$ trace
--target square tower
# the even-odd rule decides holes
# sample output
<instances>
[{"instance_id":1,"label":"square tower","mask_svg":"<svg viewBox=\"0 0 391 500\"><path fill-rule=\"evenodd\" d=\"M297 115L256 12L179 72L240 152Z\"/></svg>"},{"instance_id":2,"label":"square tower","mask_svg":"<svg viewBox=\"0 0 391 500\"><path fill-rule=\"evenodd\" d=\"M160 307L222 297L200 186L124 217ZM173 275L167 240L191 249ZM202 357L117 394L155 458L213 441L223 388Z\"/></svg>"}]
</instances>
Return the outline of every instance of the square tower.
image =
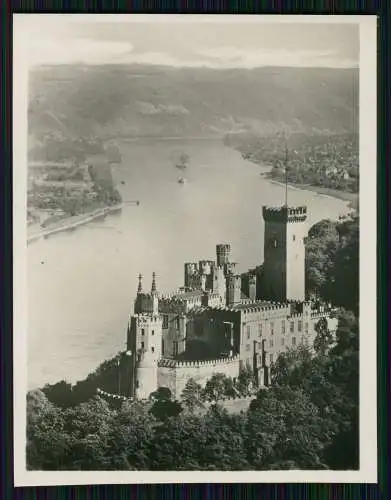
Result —
<instances>
[{"instance_id":1,"label":"square tower","mask_svg":"<svg viewBox=\"0 0 391 500\"><path fill-rule=\"evenodd\" d=\"M279 302L285 302L290 300L305 301L305 247L304 240L307 235L307 206L292 207L284 206L275 208L263 206L263 217L265 222L264 241L264 258L262 284L262 298Z\"/></svg>"}]
</instances>

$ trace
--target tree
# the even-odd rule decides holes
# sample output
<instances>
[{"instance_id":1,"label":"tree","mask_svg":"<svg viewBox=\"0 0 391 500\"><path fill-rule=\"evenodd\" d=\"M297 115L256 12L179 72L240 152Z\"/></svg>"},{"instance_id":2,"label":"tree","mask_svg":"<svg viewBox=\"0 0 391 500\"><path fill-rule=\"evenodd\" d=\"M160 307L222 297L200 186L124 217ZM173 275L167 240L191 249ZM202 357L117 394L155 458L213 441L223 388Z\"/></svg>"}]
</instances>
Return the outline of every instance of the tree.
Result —
<instances>
[{"instance_id":1,"label":"tree","mask_svg":"<svg viewBox=\"0 0 391 500\"><path fill-rule=\"evenodd\" d=\"M64 408L67 408L73 405L73 400L74 400L72 392L72 384L65 381L61 381L55 384L46 384L42 390L50 402L51 401L54 405Z\"/></svg>"},{"instance_id":2,"label":"tree","mask_svg":"<svg viewBox=\"0 0 391 500\"><path fill-rule=\"evenodd\" d=\"M315 326L315 330L317 334L314 341L314 349L316 353L323 356L327 354L334 341L333 337L331 333L328 328L327 318L321 318Z\"/></svg>"},{"instance_id":3,"label":"tree","mask_svg":"<svg viewBox=\"0 0 391 500\"><path fill-rule=\"evenodd\" d=\"M62 411L50 403L42 391L38 390L34 390L27 393L27 420L26 433L27 443L26 454L27 464L30 469L37 470L59 470L64 469L64 458L69 448L69 440L64 428L64 420Z\"/></svg>"},{"instance_id":4,"label":"tree","mask_svg":"<svg viewBox=\"0 0 391 500\"><path fill-rule=\"evenodd\" d=\"M110 428L108 438L110 459L109 468L116 470L150 470L150 462L151 448L157 423L157 421L150 412L148 404L139 402L125 402L118 411L117 415Z\"/></svg>"},{"instance_id":5,"label":"tree","mask_svg":"<svg viewBox=\"0 0 391 500\"><path fill-rule=\"evenodd\" d=\"M174 417L180 414L183 409L180 403L176 401L172 401L172 395L170 389L165 387L159 387L155 392L151 393L150 398L154 403L150 410L151 414L155 416L159 420L164 420L170 417Z\"/></svg>"},{"instance_id":6,"label":"tree","mask_svg":"<svg viewBox=\"0 0 391 500\"><path fill-rule=\"evenodd\" d=\"M223 400L226 396L226 395L232 391L232 379L230 379L225 375L221 373L216 373L208 380L205 386L203 393L203 398L207 401L212 402L217 404L218 402Z\"/></svg>"},{"instance_id":7,"label":"tree","mask_svg":"<svg viewBox=\"0 0 391 500\"><path fill-rule=\"evenodd\" d=\"M306 253L305 257L306 273L306 288L308 296L315 295L321 295L336 252L339 244L339 237L337 229L337 223L330 220L322 220L311 227L306 240Z\"/></svg>"},{"instance_id":8,"label":"tree","mask_svg":"<svg viewBox=\"0 0 391 500\"><path fill-rule=\"evenodd\" d=\"M323 469L327 467L323 460L322 454L324 447L332 438L332 430L326 425L317 408L302 390L289 387L272 386L267 390L259 391L257 399L252 402L248 414L248 439L247 444L249 459L255 469L282 469L295 463L295 468L310 469Z\"/></svg>"},{"instance_id":9,"label":"tree","mask_svg":"<svg viewBox=\"0 0 391 500\"><path fill-rule=\"evenodd\" d=\"M181 395L181 400L187 409L193 412L195 409L203 407L202 398L202 392L203 390L201 385L196 382L192 377L187 382Z\"/></svg>"},{"instance_id":10,"label":"tree","mask_svg":"<svg viewBox=\"0 0 391 500\"><path fill-rule=\"evenodd\" d=\"M352 214L349 218L338 225L340 243L333 260L333 266L330 268L327 279L323 287L323 295L325 299L330 301L334 304L342 307L353 312L357 317L359 312L359 214Z\"/></svg>"},{"instance_id":11,"label":"tree","mask_svg":"<svg viewBox=\"0 0 391 500\"><path fill-rule=\"evenodd\" d=\"M152 470L200 470L202 457L207 441L204 418L196 414L182 413L175 418L168 418L157 428L151 445L150 460Z\"/></svg>"},{"instance_id":12,"label":"tree","mask_svg":"<svg viewBox=\"0 0 391 500\"><path fill-rule=\"evenodd\" d=\"M74 407L70 408L64 412L65 430L69 436L69 449L66 457L69 469L76 470L106 470L110 464L110 443L109 439L110 430L116 417L116 411L111 409L108 403L97 395L87 402Z\"/></svg>"},{"instance_id":13,"label":"tree","mask_svg":"<svg viewBox=\"0 0 391 500\"><path fill-rule=\"evenodd\" d=\"M166 387L159 387L157 390L150 394L150 398L152 401L159 402L171 401L172 397L172 394L170 389Z\"/></svg>"},{"instance_id":14,"label":"tree","mask_svg":"<svg viewBox=\"0 0 391 500\"><path fill-rule=\"evenodd\" d=\"M235 385L238 391L241 396L247 396L249 393L251 388L255 386L255 378L252 370L246 365L240 372Z\"/></svg>"}]
</instances>

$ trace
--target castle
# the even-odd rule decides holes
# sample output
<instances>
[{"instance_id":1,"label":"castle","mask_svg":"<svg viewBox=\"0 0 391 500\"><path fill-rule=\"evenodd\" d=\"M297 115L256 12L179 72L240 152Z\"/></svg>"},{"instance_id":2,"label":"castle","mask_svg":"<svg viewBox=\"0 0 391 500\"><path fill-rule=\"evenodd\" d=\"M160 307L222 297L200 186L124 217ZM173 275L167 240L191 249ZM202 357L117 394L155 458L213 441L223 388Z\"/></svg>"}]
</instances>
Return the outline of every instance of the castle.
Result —
<instances>
[{"instance_id":1,"label":"castle","mask_svg":"<svg viewBox=\"0 0 391 500\"><path fill-rule=\"evenodd\" d=\"M315 327L320 318L326 318L330 331L334 333L338 322L331 316L332 308L306 299L305 292L305 238L307 234L307 206L293 207L283 206L275 208L263 206L263 217L265 222L264 239L264 262L261 268L241 275L236 273L236 263L231 261L231 247L227 244L217 244L216 249L216 259L184 263L184 286L171 296L159 296L154 272L150 292L143 291L141 274L134 306L134 312L129 321L127 331L127 350L120 367L125 396L145 399L159 387L168 387L175 398L179 398L188 380L192 378L203 386L214 373L222 373L235 379L245 367L250 368L259 387L268 386L270 379L270 367L280 353L287 348L302 343L312 346L316 334Z\"/></svg>"}]
</instances>

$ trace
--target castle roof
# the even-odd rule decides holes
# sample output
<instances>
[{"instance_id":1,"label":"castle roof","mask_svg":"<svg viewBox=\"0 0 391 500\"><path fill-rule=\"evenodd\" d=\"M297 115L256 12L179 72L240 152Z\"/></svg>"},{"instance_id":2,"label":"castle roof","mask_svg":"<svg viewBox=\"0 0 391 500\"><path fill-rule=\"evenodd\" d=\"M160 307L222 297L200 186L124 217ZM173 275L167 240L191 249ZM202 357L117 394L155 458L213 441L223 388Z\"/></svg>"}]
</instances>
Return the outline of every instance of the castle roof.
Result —
<instances>
[{"instance_id":1,"label":"castle roof","mask_svg":"<svg viewBox=\"0 0 391 500\"><path fill-rule=\"evenodd\" d=\"M206 311L225 311L229 312L254 311L264 309L272 309L277 307L282 308L288 304L280 304L262 300L256 301L248 301L241 303L230 305L203 306L196 307L191 310L188 314L195 315L200 314Z\"/></svg>"},{"instance_id":2,"label":"castle roof","mask_svg":"<svg viewBox=\"0 0 391 500\"><path fill-rule=\"evenodd\" d=\"M203 295L204 292L201 290L190 290L192 291L185 292L181 292L175 295L174 297L178 298L182 298L185 299L198 297Z\"/></svg>"},{"instance_id":3,"label":"castle roof","mask_svg":"<svg viewBox=\"0 0 391 500\"><path fill-rule=\"evenodd\" d=\"M247 302L242 303L234 304L228 307L232 310L238 311L245 310L250 310L254 309L254 310L259 308L268 307L275 305L270 301L261 300L257 301Z\"/></svg>"}]
</instances>

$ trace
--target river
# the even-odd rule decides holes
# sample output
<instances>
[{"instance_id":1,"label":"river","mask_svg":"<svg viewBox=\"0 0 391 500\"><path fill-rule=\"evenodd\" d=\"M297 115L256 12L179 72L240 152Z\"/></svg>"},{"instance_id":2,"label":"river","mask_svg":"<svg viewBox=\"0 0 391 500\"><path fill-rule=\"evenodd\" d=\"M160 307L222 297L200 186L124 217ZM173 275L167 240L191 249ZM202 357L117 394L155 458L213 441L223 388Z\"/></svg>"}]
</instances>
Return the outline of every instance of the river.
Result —
<instances>
[{"instance_id":1,"label":"river","mask_svg":"<svg viewBox=\"0 0 391 500\"><path fill-rule=\"evenodd\" d=\"M153 140L121 141L122 164L113 168L125 205L121 213L108 216L104 221L94 221L73 231L60 233L28 245L28 389L65 379L74 382L83 378L105 359L114 355L125 346L125 330L136 292L138 273L143 273L145 289L150 287L152 271L156 271L158 290L167 294L183 284L183 262L215 257L215 243L228 242L232 244L232 258L239 263L239 272L263 262L263 222L261 216L261 206L265 204L278 205L284 203L285 189L260 176L261 167L244 160L238 152L225 146L221 140ZM290 204L304 204L308 206L310 225L325 217L334 218L349 211L346 202L291 188L287 197ZM190 157L189 167L183 173L173 166L182 151ZM177 182L181 175L188 180L183 186ZM140 206L125 203L132 200L140 200Z\"/></svg>"}]
</instances>

